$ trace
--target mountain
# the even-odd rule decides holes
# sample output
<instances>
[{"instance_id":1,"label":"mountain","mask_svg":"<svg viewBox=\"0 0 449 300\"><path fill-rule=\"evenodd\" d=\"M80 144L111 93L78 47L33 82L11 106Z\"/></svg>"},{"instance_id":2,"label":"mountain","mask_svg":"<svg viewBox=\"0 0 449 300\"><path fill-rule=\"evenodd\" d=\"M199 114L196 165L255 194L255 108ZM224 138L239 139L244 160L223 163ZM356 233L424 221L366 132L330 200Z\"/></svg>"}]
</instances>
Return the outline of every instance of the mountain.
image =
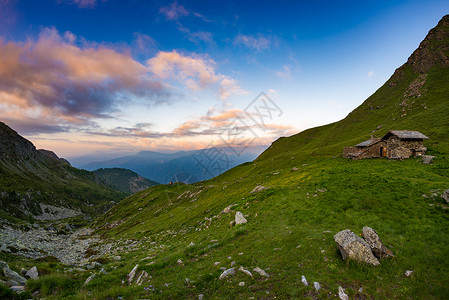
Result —
<instances>
[{"instance_id":1,"label":"mountain","mask_svg":"<svg viewBox=\"0 0 449 300\"><path fill-rule=\"evenodd\" d=\"M87 170L94 170L100 168L111 168L116 167L129 169L145 177L161 183L178 182L191 183L196 182L214 177L231 168L242 163L254 160L263 150L263 146L248 147L241 155L237 155L231 149L223 148L211 148L199 150L185 151L181 151L169 154L150 151L144 151L134 154L100 162L92 162L81 167ZM212 156L217 157L213 161L209 158Z\"/></svg>"},{"instance_id":2,"label":"mountain","mask_svg":"<svg viewBox=\"0 0 449 300\"><path fill-rule=\"evenodd\" d=\"M33 221L33 218L44 215L44 210L51 211L56 214L62 209L70 215L86 214L90 215L97 212L103 211L111 206L111 202L117 202L125 195L108 187L106 183L97 177L94 173L73 168L67 160L60 158L52 151L36 149L34 145L5 124L0 121L0 217L11 221L26 220Z\"/></svg>"},{"instance_id":3,"label":"mountain","mask_svg":"<svg viewBox=\"0 0 449 300\"><path fill-rule=\"evenodd\" d=\"M449 299L449 257L449 208L442 196L449 187L449 128L448 118L449 66L447 62L449 42L449 16L445 16L429 34L405 64L397 70L385 84L344 119L335 123L307 130L291 137L278 139L254 161L241 164L209 180L192 184L175 183L168 185L158 185L137 193L123 200L93 222L92 227L103 240L90 249L91 260L101 261L103 270L92 276L90 272L74 269L63 273L59 264L52 265L47 262L32 262L47 273L27 287L27 292L52 297L88 298L95 294L96 299L140 298L163 299L315 299L337 298L344 291L350 299ZM380 136L390 129L419 130L431 139L425 141L429 153L436 156L433 164L423 164L420 158L400 160L377 159L349 160L341 156L344 147L366 140L370 134ZM348 260L344 261L334 240L335 233L348 229L359 235L364 226L375 228L384 245L396 255L392 259L383 258L376 267ZM247 223L234 225L238 211L245 217ZM17 269L33 265L27 260L15 262Z\"/></svg>"},{"instance_id":4,"label":"mountain","mask_svg":"<svg viewBox=\"0 0 449 300\"><path fill-rule=\"evenodd\" d=\"M127 169L119 168L102 168L93 171L93 173L115 189L120 191L129 195L146 189L152 186L160 184L156 182L143 177L132 171Z\"/></svg>"}]
</instances>

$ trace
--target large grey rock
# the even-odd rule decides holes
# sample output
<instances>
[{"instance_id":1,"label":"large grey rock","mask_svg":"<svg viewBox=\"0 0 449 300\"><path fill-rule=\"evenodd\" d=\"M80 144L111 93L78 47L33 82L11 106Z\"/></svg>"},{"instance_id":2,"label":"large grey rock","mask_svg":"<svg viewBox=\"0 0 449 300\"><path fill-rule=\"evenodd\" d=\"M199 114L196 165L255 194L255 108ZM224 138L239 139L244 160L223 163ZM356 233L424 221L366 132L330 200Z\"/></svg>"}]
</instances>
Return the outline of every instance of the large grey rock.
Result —
<instances>
[{"instance_id":1,"label":"large grey rock","mask_svg":"<svg viewBox=\"0 0 449 300\"><path fill-rule=\"evenodd\" d=\"M231 275L235 275L236 271L235 272L235 268L231 268L226 270L219 276L219 280L223 279Z\"/></svg>"},{"instance_id":2,"label":"large grey rock","mask_svg":"<svg viewBox=\"0 0 449 300\"><path fill-rule=\"evenodd\" d=\"M367 263L375 266L379 265L379 261L373 254L369 245L361 238L348 229L341 231L334 235L334 239L341 253L343 260L345 260L349 258L358 261Z\"/></svg>"},{"instance_id":3,"label":"large grey rock","mask_svg":"<svg viewBox=\"0 0 449 300\"><path fill-rule=\"evenodd\" d=\"M23 277L19 275L19 274L12 270L7 267L4 267L3 270L5 277L6 277L15 281L22 285L25 285L27 280Z\"/></svg>"},{"instance_id":4,"label":"large grey rock","mask_svg":"<svg viewBox=\"0 0 449 300\"><path fill-rule=\"evenodd\" d=\"M443 192L442 197L448 204L449 202L449 189L447 189L447 190Z\"/></svg>"},{"instance_id":5,"label":"large grey rock","mask_svg":"<svg viewBox=\"0 0 449 300\"><path fill-rule=\"evenodd\" d=\"M38 279L39 277L38 272L36 266L33 266L30 270L25 273L25 277L27 277L33 279Z\"/></svg>"},{"instance_id":6,"label":"large grey rock","mask_svg":"<svg viewBox=\"0 0 449 300\"><path fill-rule=\"evenodd\" d=\"M374 255L379 258L392 257L394 256L392 252L387 248L384 246L379 237L376 231L370 227L366 226L362 228L362 235L363 237L370 247Z\"/></svg>"},{"instance_id":7,"label":"large grey rock","mask_svg":"<svg viewBox=\"0 0 449 300\"><path fill-rule=\"evenodd\" d=\"M423 163L425 164L429 164L433 163L433 158L434 160L435 156L429 155L423 155L422 158Z\"/></svg>"},{"instance_id":8,"label":"large grey rock","mask_svg":"<svg viewBox=\"0 0 449 300\"><path fill-rule=\"evenodd\" d=\"M11 286L10 289L14 292L19 294L25 291L25 287L23 286Z\"/></svg>"},{"instance_id":9,"label":"large grey rock","mask_svg":"<svg viewBox=\"0 0 449 300\"><path fill-rule=\"evenodd\" d=\"M241 212L237 212L235 216L235 225L243 224L247 223L247 221L243 214Z\"/></svg>"},{"instance_id":10,"label":"large grey rock","mask_svg":"<svg viewBox=\"0 0 449 300\"><path fill-rule=\"evenodd\" d=\"M339 298L342 300L349 300L349 298L347 294L346 294L344 289L340 286L339 285L338 290Z\"/></svg>"}]
</instances>

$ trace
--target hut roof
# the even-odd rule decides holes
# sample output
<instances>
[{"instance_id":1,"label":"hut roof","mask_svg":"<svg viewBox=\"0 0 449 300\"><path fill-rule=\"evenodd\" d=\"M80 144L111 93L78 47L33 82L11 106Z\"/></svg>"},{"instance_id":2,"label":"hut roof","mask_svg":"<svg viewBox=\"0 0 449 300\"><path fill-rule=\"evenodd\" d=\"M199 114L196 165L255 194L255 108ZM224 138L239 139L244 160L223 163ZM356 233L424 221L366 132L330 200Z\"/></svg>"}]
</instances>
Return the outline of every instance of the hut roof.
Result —
<instances>
[{"instance_id":1,"label":"hut roof","mask_svg":"<svg viewBox=\"0 0 449 300\"><path fill-rule=\"evenodd\" d=\"M381 138L374 138L367 140L356 145L354 146L357 147L368 147L382 140Z\"/></svg>"},{"instance_id":2,"label":"hut roof","mask_svg":"<svg viewBox=\"0 0 449 300\"><path fill-rule=\"evenodd\" d=\"M396 136L401 139L412 139L416 140L429 139L428 137L421 133L417 131L396 130L395 130L390 130L383 138L383 139L387 139L389 135L393 135Z\"/></svg>"}]
</instances>

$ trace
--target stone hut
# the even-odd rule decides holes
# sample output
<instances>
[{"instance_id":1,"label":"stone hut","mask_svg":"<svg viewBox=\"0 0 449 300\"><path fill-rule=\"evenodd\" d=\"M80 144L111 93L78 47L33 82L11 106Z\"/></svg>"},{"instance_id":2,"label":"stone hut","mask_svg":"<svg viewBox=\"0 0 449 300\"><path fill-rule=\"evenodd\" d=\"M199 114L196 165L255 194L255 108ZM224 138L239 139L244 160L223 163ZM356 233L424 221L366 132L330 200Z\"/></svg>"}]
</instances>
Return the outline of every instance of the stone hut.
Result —
<instances>
[{"instance_id":1,"label":"stone hut","mask_svg":"<svg viewBox=\"0 0 449 300\"><path fill-rule=\"evenodd\" d=\"M380 138L371 137L370 139L354 146L355 147L346 147L344 150L343 156L348 158L357 159L372 158L385 157L391 159L405 159L414 156L420 156L424 155L427 149L423 144L424 139L428 139L428 137L417 131L390 130L384 137Z\"/></svg>"}]
</instances>

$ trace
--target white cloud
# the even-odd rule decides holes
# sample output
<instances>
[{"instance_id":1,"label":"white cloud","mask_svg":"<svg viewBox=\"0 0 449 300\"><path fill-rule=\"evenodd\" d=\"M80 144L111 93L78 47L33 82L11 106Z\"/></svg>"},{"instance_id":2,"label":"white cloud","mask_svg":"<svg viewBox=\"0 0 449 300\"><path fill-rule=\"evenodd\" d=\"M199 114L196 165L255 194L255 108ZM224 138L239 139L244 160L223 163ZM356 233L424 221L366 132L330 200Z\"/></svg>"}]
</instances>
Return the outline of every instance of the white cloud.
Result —
<instances>
[{"instance_id":1,"label":"white cloud","mask_svg":"<svg viewBox=\"0 0 449 300\"><path fill-rule=\"evenodd\" d=\"M271 39L268 38L262 35L255 36L251 35L238 34L234 39L233 43L235 44L233 45L242 45L249 48L259 51L269 49L272 43Z\"/></svg>"},{"instance_id":2,"label":"white cloud","mask_svg":"<svg viewBox=\"0 0 449 300\"><path fill-rule=\"evenodd\" d=\"M369 71L367 74L368 77L372 77L374 75L374 71Z\"/></svg>"}]
</instances>

